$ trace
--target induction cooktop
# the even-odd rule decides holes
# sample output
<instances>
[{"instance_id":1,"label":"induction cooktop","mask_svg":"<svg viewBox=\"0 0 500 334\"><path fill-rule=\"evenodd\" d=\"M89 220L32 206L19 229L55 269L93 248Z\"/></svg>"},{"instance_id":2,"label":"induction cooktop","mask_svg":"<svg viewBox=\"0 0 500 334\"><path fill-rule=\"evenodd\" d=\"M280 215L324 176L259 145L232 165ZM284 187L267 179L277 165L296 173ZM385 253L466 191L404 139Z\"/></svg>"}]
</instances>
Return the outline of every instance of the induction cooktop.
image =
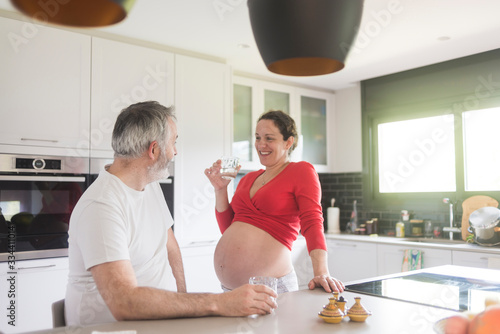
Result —
<instances>
[{"instance_id":1,"label":"induction cooktop","mask_svg":"<svg viewBox=\"0 0 500 334\"><path fill-rule=\"evenodd\" d=\"M500 298L500 284L496 282L458 277L429 273L417 273L401 276L388 278L362 283L347 285L346 291L370 295L425 305L452 310L461 311L468 310L478 312L484 310L484 303L486 298Z\"/></svg>"}]
</instances>

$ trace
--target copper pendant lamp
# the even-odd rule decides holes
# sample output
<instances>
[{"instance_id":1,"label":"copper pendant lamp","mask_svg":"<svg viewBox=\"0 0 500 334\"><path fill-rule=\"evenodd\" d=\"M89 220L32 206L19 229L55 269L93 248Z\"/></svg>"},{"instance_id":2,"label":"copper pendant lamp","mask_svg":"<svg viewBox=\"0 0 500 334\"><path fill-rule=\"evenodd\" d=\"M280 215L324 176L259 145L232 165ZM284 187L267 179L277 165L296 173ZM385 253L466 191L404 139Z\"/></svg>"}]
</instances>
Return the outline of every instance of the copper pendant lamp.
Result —
<instances>
[{"instance_id":1,"label":"copper pendant lamp","mask_svg":"<svg viewBox=\"0 0 500 334\"><path fill-rule=\"evenodd\" d=\"M76 27L100 27L115 24L121 21L125 18L136 0L11 0L11 2L19 11L28 16L41 21L57 24Z\"/></svg>"},{"instance_id":2,"label":"copper pendant lamp","mask_svg":"<svg viewBox=\"0 0 500 334\"><path fill-rule=\"evenodd\" d=\"M341 70L345 65L345 59L359 29L363 8L363 0L248 0L249 15L254 37L260 53L269 71L279 74L294 76L311 76L327 74Z\"/></svg>"}]
</instances>

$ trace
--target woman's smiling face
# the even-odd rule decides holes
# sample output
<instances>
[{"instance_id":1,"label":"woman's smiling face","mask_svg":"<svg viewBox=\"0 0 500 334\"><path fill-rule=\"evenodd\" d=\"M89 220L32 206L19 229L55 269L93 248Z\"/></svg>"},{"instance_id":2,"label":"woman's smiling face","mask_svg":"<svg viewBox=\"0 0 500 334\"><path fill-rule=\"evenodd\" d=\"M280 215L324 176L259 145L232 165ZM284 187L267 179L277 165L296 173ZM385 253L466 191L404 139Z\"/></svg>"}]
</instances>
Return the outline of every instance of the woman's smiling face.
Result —
<instances>
[{"instance_id":1,"label":"woman's smiling face","mask_svg":"<svg viewBox=\"0 0 500 334\"><path fill-rule=\"evenodd\" d=\"M277 126L275 125L273 120L263 119L257 123L255 137L255 145L261 164L267 167L286 162L288 159L288 150L294 141L292 136L288 140L284 140L283 136Z\"/></svg>"}]
</instances>

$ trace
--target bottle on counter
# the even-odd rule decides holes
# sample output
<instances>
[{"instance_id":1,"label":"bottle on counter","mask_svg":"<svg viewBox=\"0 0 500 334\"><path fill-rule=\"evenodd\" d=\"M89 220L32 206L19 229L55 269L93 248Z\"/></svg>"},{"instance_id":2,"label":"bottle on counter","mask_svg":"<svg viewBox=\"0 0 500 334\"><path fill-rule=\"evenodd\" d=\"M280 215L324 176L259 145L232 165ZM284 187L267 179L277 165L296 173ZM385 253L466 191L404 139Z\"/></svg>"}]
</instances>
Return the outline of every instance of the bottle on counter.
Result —
<instances>
[{"instance_id":1,"label":"bottle on counter","mask_svg":"<svg viewBox=\"0 0 500 334\"><path fill-rule=\"evenodd\" d=\"M357 200L354 200L353 203L353 210L351 214L350 222L349 222L351 230L354 234L358 228L358 221L357 204Z\"/></svg>"},{"instance_id":2,"label":"bottle on counter","mask_svg":"<svg viewBox=\"0 0 500 334\"><path fill-rule=\"evenodd\" d=\"M400 222L396 223L396 237L403 238L405 237L405 224L403 222L399 221Z\"/></svg>"},{"instance_id":3,"label":"bottle on counter","mask_svg":"<svg viewBox=\"0 0 500 334\"><path fill-rule=\"evenodd\" d=\"M373 226L373 234L378 234L378 218L372 218Z\"/></svg>"},{"instance_id":4,"label":"bottle on counter","mask_svg":"<svg viewBox=\"0 0 500 334\"><path fill-rule=\"evenodd\" d=\"M412 235L411 230L410 219L410 215L408 210L402 210L401 213L401 222L403 222L405 231L405 236L409 237L410 236Z\"/></svg>"}]
</instances>

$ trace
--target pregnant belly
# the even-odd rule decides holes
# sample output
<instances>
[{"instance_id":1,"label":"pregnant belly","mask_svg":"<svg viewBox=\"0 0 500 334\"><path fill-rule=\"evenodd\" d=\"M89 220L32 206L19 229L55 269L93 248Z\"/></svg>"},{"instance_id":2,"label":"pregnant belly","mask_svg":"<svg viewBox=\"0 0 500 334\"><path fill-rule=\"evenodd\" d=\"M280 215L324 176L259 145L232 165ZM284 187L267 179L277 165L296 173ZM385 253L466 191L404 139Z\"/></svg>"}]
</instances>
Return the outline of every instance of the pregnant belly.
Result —
<instances>
[{"instance_id":1,"label":"pregnant belly","mask_svg":"<svg viewBox=\"0 0 500 334\"><path fill-rule=\"evenodd\" d=\"M248 282L249 277L256 276L265 276L280 277L289 273L293 268L289 249L266 232L252 225L241 222L234 222L224 233L219 242L216 248L214 258L215 271L220 281L226 288L233 289Z\"/></svg>"}]
</instances>

